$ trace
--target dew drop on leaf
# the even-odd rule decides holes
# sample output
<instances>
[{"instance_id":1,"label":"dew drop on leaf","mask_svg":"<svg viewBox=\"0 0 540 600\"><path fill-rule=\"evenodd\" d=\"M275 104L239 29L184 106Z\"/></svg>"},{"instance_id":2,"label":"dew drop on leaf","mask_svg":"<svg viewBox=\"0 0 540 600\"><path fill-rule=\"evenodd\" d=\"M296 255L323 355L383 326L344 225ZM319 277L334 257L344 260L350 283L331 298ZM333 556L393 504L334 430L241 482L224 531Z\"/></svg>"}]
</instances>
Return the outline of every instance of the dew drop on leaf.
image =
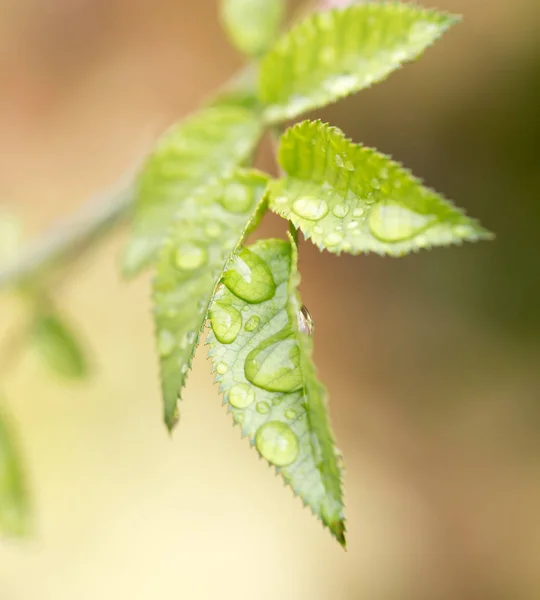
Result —
<instances>
[{"instance_id":1,"label":"dew drop on leaf","mask_svg":"<svg viewBox=\"0 0 540 600\"><path fill-rule=\"evenodd\" d=\"M227 372L228 368L228 367L225 363L221 362L217 364L216 368L216 372L221 375L225 374Z\"/></svg>"},{"instance_id":2,"label":"dew drop on leaf","mask_svg":"<svg viewBox=\"0 0 540 600\"><path fill-rule=\"evenodd\" d=\"M234 259L232 267L228 269L223 278L223 282L234 295L250 303L260 303L270 299L275 295L276 286L271 272L265 262L254 253L244 247Z\"/></svg>"},{"instance_id":3,"label":"dew drop on leaf","mask_svg":"<svg viewBox=\"0 0 540 600\"><path fill-rule=\"evenodd\" d=\"M214 239L218 238L221 234L222 230L221 226L216 222L211 221L206 224L205 229L205 233L209 238Z\"/></svg>"},{"instance_id":4,"label":"dew drop on leaf","mask_svg":"<svg viewBox=\"0 0 540 600\"><path fill-rule=\"evenodd\" d=\"M313 196L304 196L297 199L292 206L293 211L300 217L310 220L317 221L324 217L328 212L328 205L324 200Z\"/></svg>"},{"instance_id":5,"label":"dew drop on leaf","mask_svg":"<svg viewBox=\"0 0 540 600\"><path fill-rule=\"evenodd\" d=\"M287 424L276 421L270 421L258 429L255 439L255 444L261 456L273 464L279 467L289 465L295 461L299 452L299 440Z\"/></svg>"},{"instance_id":6,"label":"dew drop on leaf","mask_svg":"<svg viewBox=\"0 0 540 600\"><path fill-rule=\"evenodd\" d=\"M245 384L236 384L232 386L229 392L228 396L228 400L231 405L236 408L242 409L252 404L255 398L255 392L249 385L244 383Z\"/></svg>"},{"instance_id":7,"label":"dew drop on leaf","mask_svg":"<svg viewBox=\"0 0 540 600\"><path fill-rule=\"evenodd\" d=\"M185 270L194 270L199 268L205 264L207 259L207 254L205 249L195 244L187 243L179 246L175 254L175 261L178 268Z\"/></svg>"},{"instance_id":8,"label":"dew drop on leaf","mask_svg":"<svg viewBox=\"0 0 540 600\"><path fill-rule=\"evenodd\" d=\"M359 218L357 217L361 217L364 213L364 209L362 208L357 208L353 210L353 216Z\"/></svg>"},{"instance_id":9,"label":"dew drop on leaf","mask_svg":"<svg viewBox=\"0 0 540 600\"><path fill-rule=\"evenodd\" d=\"M235 340L242 326L242 315L236 308L218 301L214 303L210 312L211 327L217 339L224 344L230 344Z\"/></svg>"},{"instance_id":10,"label":"dew drop on leaf","mask_svg":"<svg viewBox=\"0 0 540 600\"><path fill-rule=\"evenodd\" d=\"M285 417L290 420L294 419L296 416L296 410L292 409L287 409L285 412Z\"/></svg>"},{"instance_id":11,"label":"dew drop on leaf","mask_svg":"<svg viewBox=\"0 0 540 600\"><path fill-rule=\"evenodd\" d=\"M338 218L342 218L346 216L350 210L348 205L344 204L337 204L333 209L333 214Z\"/></svg>"},{"instance_id":12,"label":"dew drop on leaf","mask_svg":"<svg viewBox=\"0 0 540 600\"><path fill-rule=\"evenodd\" d=\"M324 237L324 244L327 246L334 246L339 244L339 243L343 241L343 237L341 234L336 232L333 232Z\"/></svg>"},{"instance_id":13,"label":"dew drop on leaf","mask_svg":"<svg viewBox=\"0 0 540 600\"><path fill-rule=\"evenodd\" d=\"M234 182L227 185L220 202L225 209L236 214L242 214L247 212L251 208L252 202L252 196L250 190L245 186Z\"/></svg>"},{"instance_id":14,"label":"dew drop on leaf","mask_svg":"<svg viewBox=\"0 0 540 600\"><path fill-rule=\"evenodd\" d=\"M247 355L244 368L246 378L255 385L269 391L292 392L302 388L302 374L300 368L300 351L297 342L288 330L277 334L264 341Z\"/></svg>"},{"instance_id":15,"label":"dew drop on leaf","mask_svg":"<svg viewBox=\"0 0 540 600\"><path fill-rule=\"evenodd\" d=\"M260 319L261 318L256 315L251 316L245 325L245 330L248 332L252 332L258 327L260 323Z\"/></svg>"},{"instance_id":16,"label":"dew drop on leaf","mask_svg":"<svg viewBox=\"0 0 540 600\"><path fill-rule=\"evenodd\" d=\"M377 238L383 241L392 242L396 242L406 240L411 238L431 225L434 221L433 217L419 214L396 204L377 204L370 212L368 221L371 233Z\"/></svg>"},{"instance_id":17,"label":"dew drop on leaf","mask_svg":"<svg viewBox=\"0 0 540 600\"><path fill-rule=\"evenodd\" d=\"M158 336L158 349L159 353L162 357L166 357L170 355L173 351L176 345L176 341L174 335L170 331L166 330L160 330Z\"/></svg>"},{"instance_id":18,"label":"dew drop on leaf","mask_svg":"<svg viewBox=\"0 0 540 600\"><path fill-rule=\"evenodd\" d=\"M256 408L256 409L259 414L263 414L263 415L268 413L270 408L267 402L262 401L257 403Z\"/></svg>"}]
</instances>

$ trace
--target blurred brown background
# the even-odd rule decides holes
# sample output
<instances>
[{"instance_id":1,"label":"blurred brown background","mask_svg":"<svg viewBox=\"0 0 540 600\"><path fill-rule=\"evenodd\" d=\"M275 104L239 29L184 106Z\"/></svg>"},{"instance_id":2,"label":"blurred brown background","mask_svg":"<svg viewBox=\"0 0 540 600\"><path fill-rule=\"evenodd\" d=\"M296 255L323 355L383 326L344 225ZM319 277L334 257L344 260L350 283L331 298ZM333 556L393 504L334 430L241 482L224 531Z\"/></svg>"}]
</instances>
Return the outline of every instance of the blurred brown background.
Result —
<instances>
[{"instance_id":1,"label":"blurred brown background","mask_svg":"<svg viewBox=\"0 0 540 600\"><path fill-rule=\"evenodd\" d=\"M336 435L345 456L349 549L345 554L239 438L221 407L201 350L188 386L179 428L171 441L162 426L146 277L128 285L119 280L116 266L124 235L118 235L95 251L59 294L62 307L79 325L94 349L95 376L90 384L66 385L50 378L31 353L5 383L11 409L19 427L35 503L36 536L23 542L0 540L0 600L127 598L131 600L232 598L334 600L524 600L540 598L540 274L537 246L540 232L540 172L538 165L540 87L539 0L425 0L421 3L464 14L465 20L415 64L407 66L384 83L328 110L323 115L355 138L396 157L498 234L495 242L426 252L400 260L322 255L307 243L302 246L303 297L316 321L316 357L322 379L328 384ZM0 204L24 219L28 235L36 234L128 170L168 124L186 113L240 64L218 27L214 0L4 0L0 5ZM11 298L1 298L0 326L12 323L21 309ZM261 234L282 234L283 222L269 217Z\"/></svg>"}]
</instances>

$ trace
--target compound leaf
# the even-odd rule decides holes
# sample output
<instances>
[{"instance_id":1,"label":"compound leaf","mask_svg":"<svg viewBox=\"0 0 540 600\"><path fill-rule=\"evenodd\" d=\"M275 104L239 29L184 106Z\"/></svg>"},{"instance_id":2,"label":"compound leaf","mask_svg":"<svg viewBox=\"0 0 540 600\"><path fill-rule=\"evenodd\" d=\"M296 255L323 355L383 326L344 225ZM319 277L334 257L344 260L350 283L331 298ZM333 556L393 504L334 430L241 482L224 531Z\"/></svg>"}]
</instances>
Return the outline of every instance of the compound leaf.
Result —
<instances>
[{"instance_id":1,"label":"compound leaf","mask_svg":"<svg viewBox=\"0 0 540 600\"><path fill-rule=\"evenodd\" d=\"M9 535L17 536L27 534L29 527L29 503L20 460L13 435L2 412L0 412L0 532Z\"/></svg>"},{"instance_id":2,"label":"compound leaf","mask_svg":"<svg viewBox=\"0 0 540 600\"><path fill-rule=\"evenodd\" d=\"M161 371L161 381L165 421L169 429L173 429L178 417L178 398L187 376L202 328L207 317L209 303L231 254L249 232L258 222L267 205L264 195L268 180L267 176L256 171L239 170L230 178L218 181L200 190L182 203L182 209L170 229L160 253L153 285L154 315Z\"/></svg>"},{"instance_id":3,"label":"compound leaf","mask_svg":"<svg viewBox=\"0 0 540 600\"><path fill-rule=\"evenodd\" d=\"M425 186L400 165L386 156L347 139L339 129L317 121L305 121L286 131L280 141L279 162L286 176L271 185L270 206L275 212L288 219L319 247L338 254L344 251L353 254L368 252L398 256L427 247L492 238L491 234L476 222L435 192Z\"/></svg>"},{"instance_id":4,"label":"compound leaf","mask_svg":"<svg viewBox=\"0 0 540 600\"><path fill-rule=\"evenodd\" d=\"M126 276L133 276L153 261L166 234L168 226L176 212L183 209L183 202L197 190L221 177L229 175L250 156L261 134L260 118L255 111L239 106L223 105L214 105L207 107L181 123L175 125L162 136L141 172L132 237L123 256L123 271Z\"/></svg>"},{"instance_id":5,"label":"compound leaf","mask_svg":"<svg viewBox=\"0 0 540 600\"><path fill-rule=\"evenodd\" d=\"M242 432L270 464L274 465L285 481L342 544L346 544L341 483L341 462L335 446L328 419L324 389L317 379L311 359L311 339L299 323L303 317L297 291L296 246L284 240L272 239L257 242L251 247L240 250L226 272L222 283L218 288L210 310L211 328L207 341L211 348L209 352L225 403Z\"/></svg>"},{"instance_id":6,"label":"compound leaf","mask_svg":"<svg viewBox=\"0 0 540 600\"><path fill-rule=\"evenodd\" d=\"M257 56L264 52L274 40L284 14L285 4L284 0L221 0L221 18L225 29L230 39L239 50L249 56Z\"/></svg>"},{"instance_id":7,"label":"compound leaf","mask_svg":"<svg viewBox=\"0 0 540 600\"><path fill-rule=\"evenodd\" d=\"M262 61L259 89L261 101L266 104L265 117L268 122L277 122L294 118L306 111L321 107L382 80L404 63L416 58L456 21L456 17L436 11L398 2L368 3L314 13L279 39Z\"/></svg>"}]
</instances>

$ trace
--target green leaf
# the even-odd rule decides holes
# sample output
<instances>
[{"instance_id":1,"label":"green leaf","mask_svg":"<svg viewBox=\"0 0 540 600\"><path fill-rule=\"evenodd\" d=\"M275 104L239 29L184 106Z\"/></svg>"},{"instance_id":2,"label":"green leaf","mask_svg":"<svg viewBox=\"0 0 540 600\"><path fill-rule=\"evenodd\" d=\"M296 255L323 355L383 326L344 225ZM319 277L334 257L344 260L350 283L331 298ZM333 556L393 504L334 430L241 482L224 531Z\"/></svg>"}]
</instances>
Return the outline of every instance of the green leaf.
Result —
<instances>
[{"instance_id":1,"label":"green leaf","mask_svg":"<svg viewBox=\"0 0 540 600\"><path fill-rule=\"evenodd\" d=\"M268 122L277 122L294 118L305 112L328 104L382 80L404 63L417 57L458 19L453 16L408 4L393 2L370 3L315 13L293 28L277 42L262 61L260 77L260 99L266 106L265 117Z\"/></svg>"},{"instance_id":2,"label":"green leaf","mask_svg":"<svg viewBox=\"0 0 540 600\"><path fill-rule=\"evenodd\" d=\"M216 182L199 191L183 203L182 210L170 229L160 254L153 286L155 323L161 371L161 381L165 421L170 430L178 418L177 403L180 392L184 385L215 288L230 257L238 245L258 222L267 205L264 195L268 180L267 176L256 171L240 170L231 178Z\"/></svg>"},{"instance_id":3,"label":"green leaf","mask_svg":"<svg viewBox=\"0 0 540 600\"><path fill-rule=\"evenodd\" d=\"M212 329L207 339L213 364L225 403L242 432L270 464L274 465L285 481L332 533L341 544L345 545L340 459L334 443L328 419L324 388L317 380L311 358L311 338L299 330L300 306L297 290L299 280L295 245L282 240L272 239L258 242L238 252L217 290L210 312Z\"/></svg>"},{"instance_id":4,"label":"green leaf","mask_svg":"<svg viewBox=\"0 0 540 600\"><path fill-rule=\"evenodd\" d=\"M284 0L221 0L221 18L225 29L233 44L243 53L249 56L257 56L266 51L275 38L278 29L284 14L285 4Z\"/></svg>"},{"instance_id":5,"label":"green leaf","mask_svg":"<svg viewBox=\"0 0 540 600\"><path fill-rule=\"evenodd\" d=\"M13 435L8 426L7 420L0 410L0 532L8 535L19 536L28 533L29 527L29 503L20 460Z\"/></svg>"},{"instance_id":6,"label":"green leaf","mask_svg":"<svg viewBox=\"0 0 540 600\"><path fill-rule=\"evenodd\" d=\"M216 105L207 107L188 119L174 126L162 136L143 169L139 181L139 189L132 238L126 249L123 259L123 271L126 276L133 276L154 260L166 234L170 221L179 210L183 210L183 202L196 191L221 177L229 175L250 156L261 134L260 119L256 112L238 106Z\"/></svg>"},{"instance_id":7,"label":"green leaf","mask_svg":"<svg viewBox=\"0 0 540 600\"><path fill-rule=\"evenodd\" d=\"M355 254L370 252L399 256L422 248L492 238L491 234L438 194L426 187L399 164L382 154L346 139L340 130L317 121L304 121L286 131L280 141L279 162L286 176L271 185L270 206L276 213L288 219L319 247L338 254L343 251Z\"/></svg>"},{"instance_id":8,"label":"green leaf","mask_svg":"<svg viewBox=\"0 0 540 600\"><path fill-rule=\"evenodd\" d=\"M89 365L83 347L76 334L66 320L57 314L48 312L37 314L31 329L31 341L46 365L56 374L67 379L81 379L87 376L89 372Z\"/></svg>"}]
</instances>

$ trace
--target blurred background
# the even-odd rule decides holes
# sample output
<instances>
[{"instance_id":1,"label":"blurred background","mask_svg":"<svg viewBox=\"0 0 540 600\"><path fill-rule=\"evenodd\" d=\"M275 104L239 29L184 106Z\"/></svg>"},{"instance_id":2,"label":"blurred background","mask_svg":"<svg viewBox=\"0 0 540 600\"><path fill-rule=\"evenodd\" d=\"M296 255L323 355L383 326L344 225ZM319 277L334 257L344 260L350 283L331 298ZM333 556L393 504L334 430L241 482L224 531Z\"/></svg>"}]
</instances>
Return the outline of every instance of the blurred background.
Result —
<instances>
[{"instance_id":1,"label":"blurred background","mask_svg":"<svg viewBox=\"0 0 540 600\"><path fill-rule=\"evenodd\" d=\"M120 281L117 268L125 230L102 243L57 292L58 302L93 347L94 376L89 383L67 385L49 376L31 352L3 384L19 432L35 508L35 535L27 541L0 540L0 600L127 598L131 600L237 598L315 600L530 600L540 597L540 272L537 243L540 238L540 171L537 158L540 133L540 3L536 0L422 0L422 4L461 13L466 18L422 58L379 85L325 111L321 116L344 129L349 135L397 158L497 234L495 242L425 252L402 259L330 256L305 243L301 247L302 293L316 323L316 362L329 391L335 433L345 458L349 550L345 553L240 438L222 409L201 349L188 383L179 427L171 440L162 425L147 276L128 284ZM0 205L23 219L28 237L36 235L84 202L87 196L110 186L137 162L167 125L195 108L197 103L234 72L241 62L220 31L215 0L4 0L0 4ZM22 306L6 295L0 297L0 332L17 319ZM259 235L283 235L285 223L268 216ZM262 152L261 166L273 169L268 153Z\"/></svg>"}]
</instances>

